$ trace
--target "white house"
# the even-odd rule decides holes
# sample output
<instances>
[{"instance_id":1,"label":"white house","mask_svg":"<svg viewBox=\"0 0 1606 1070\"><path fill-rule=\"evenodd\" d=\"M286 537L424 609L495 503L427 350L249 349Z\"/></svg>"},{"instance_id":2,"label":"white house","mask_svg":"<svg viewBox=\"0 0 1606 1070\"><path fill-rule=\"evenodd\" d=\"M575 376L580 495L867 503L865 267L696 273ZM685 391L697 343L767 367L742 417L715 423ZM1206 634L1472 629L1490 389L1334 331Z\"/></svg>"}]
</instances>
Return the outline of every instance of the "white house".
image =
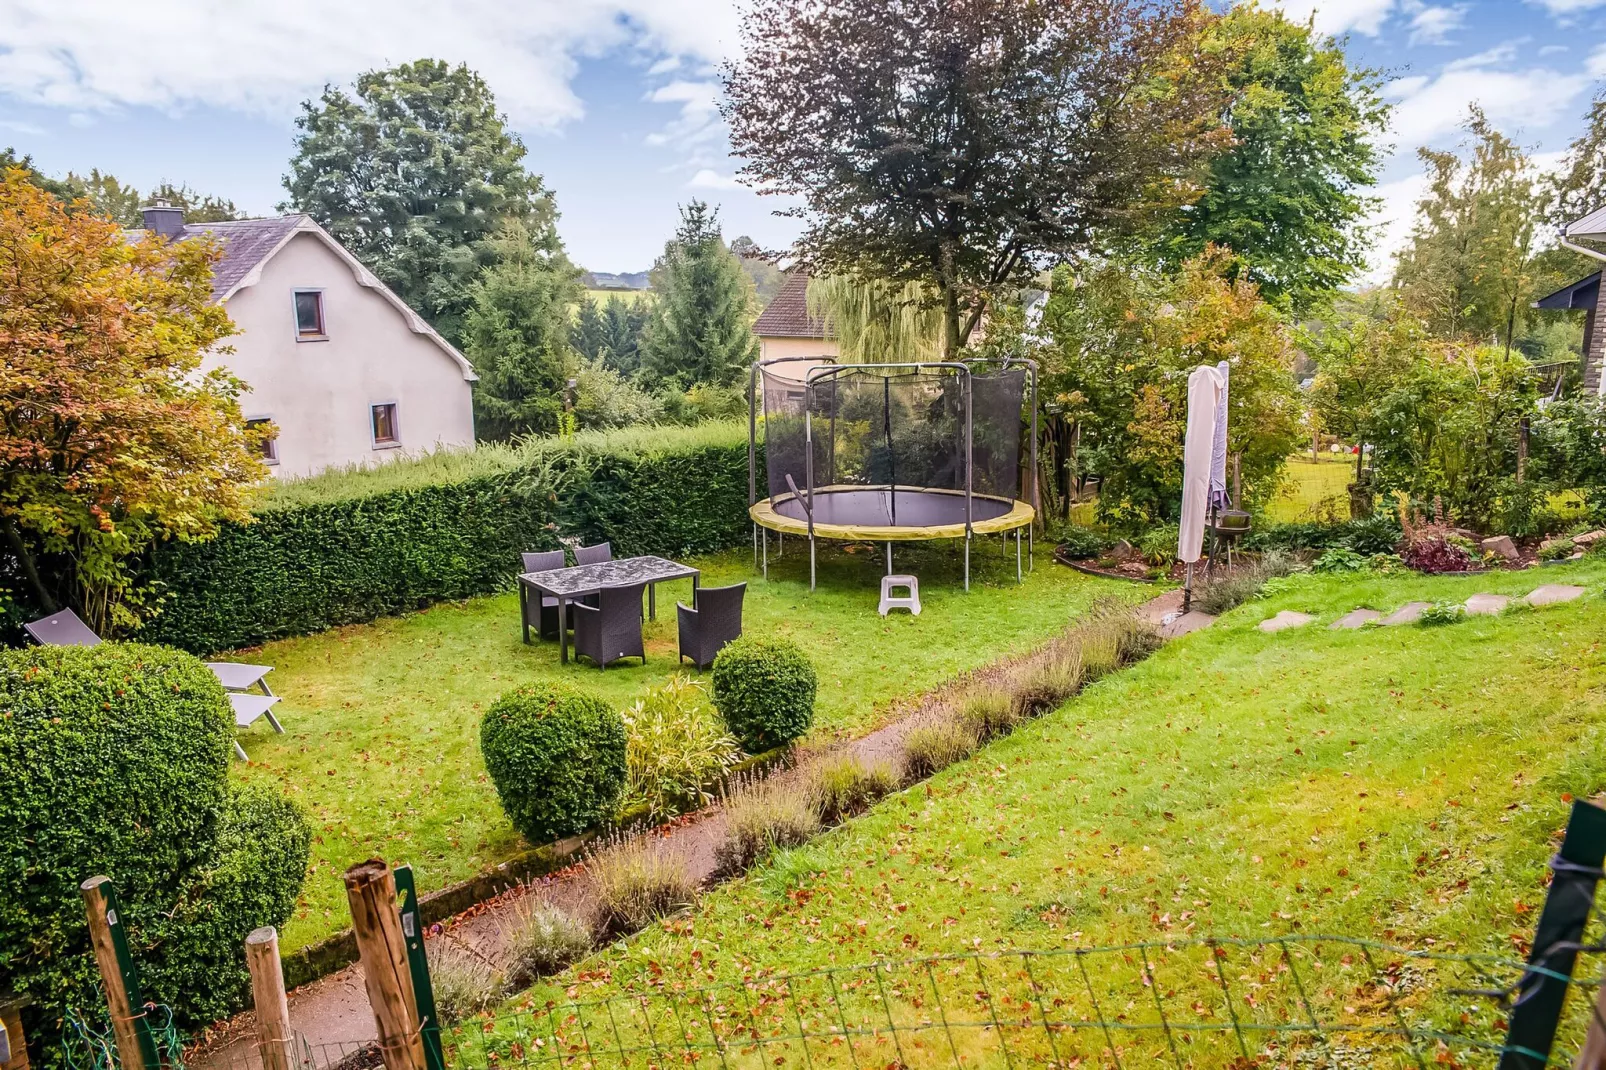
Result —
<instances>
[{"instance_id":1,"label":"white house","mask_svg":"<svg viewBox=\"0 0 1606 1070\"><path fill-rule=\"evenodd\" d=\"M214 267L213 299L224 304L239 333L227 340L235 352L208 358L207 369L223 365L250 386L240 402L247 421L273 421L278 437L264 447L265 458L280 477L307 475L335 465L380 463L405 452L474 443L471 383L476 379L469 361L307 215L186 225L181 209L159 205L143 209L145 230L174 240L208 234L222 244L222 258Z\"/></svg>"},{"instance_id":2,"label":"white house","mask_svg":"<svg viewBox=\"0 0 1606 1070\"><path fill-rule=\"evenodd\" d=\"M785 377L803 380L809 368L840 355L836 339L829 336L821 320L809 315L807 305L808 274L799 270L790 273L781 289L757 319L753 328L760 344L760 359L764 361L791 358L807 358L779 366L776 371Z\"/></svg>"}]
</instances>

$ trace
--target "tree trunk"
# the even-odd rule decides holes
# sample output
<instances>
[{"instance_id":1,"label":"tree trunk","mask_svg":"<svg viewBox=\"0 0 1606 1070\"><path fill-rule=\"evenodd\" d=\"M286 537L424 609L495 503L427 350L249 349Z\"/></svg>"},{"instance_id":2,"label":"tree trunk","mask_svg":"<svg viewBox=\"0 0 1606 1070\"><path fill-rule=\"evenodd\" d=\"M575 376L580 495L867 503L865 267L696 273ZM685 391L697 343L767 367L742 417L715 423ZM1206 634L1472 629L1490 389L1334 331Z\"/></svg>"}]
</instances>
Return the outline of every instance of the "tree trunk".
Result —
<instances>
[{"instance_id":1,"label":"tree trunk","mask_svg":"<svg viewBox=\"0 0 1606 1070\"><path fill-rule=\"evenodd\" d=\"M39 603L39 607L47 614L54 614L60 607L46 587L38 571L37 564L14 522L8 520L3 525L6 539Z\"/></svg>"}]
</instances>

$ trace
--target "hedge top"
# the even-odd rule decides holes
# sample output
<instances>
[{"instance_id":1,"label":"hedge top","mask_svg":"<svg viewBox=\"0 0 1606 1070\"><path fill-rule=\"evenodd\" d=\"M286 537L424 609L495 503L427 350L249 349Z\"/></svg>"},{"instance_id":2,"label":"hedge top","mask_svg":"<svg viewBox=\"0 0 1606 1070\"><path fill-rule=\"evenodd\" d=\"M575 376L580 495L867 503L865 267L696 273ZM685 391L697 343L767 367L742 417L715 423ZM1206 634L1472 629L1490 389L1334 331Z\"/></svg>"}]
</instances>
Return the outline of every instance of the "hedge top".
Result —
<instances>
[{"instance_id":1,"label":"hedge top","mask_svg":"<svg viewBox=\"0 0 1606 1070\"><path fill-rule=\"evenodd\" d=\"M568 438L538 437L511 444L481 444L472 449L441 449L371 467L354 466L330 469L318 475L279 483L266 490L255 508L260 512L342 501L385 493L444 486L529 469L538 470L567 456L614 454L638 459L703 447L747 444L746 421L713 421L693 426L651 426L580 432Z\"/></svg>"}]
</instances>

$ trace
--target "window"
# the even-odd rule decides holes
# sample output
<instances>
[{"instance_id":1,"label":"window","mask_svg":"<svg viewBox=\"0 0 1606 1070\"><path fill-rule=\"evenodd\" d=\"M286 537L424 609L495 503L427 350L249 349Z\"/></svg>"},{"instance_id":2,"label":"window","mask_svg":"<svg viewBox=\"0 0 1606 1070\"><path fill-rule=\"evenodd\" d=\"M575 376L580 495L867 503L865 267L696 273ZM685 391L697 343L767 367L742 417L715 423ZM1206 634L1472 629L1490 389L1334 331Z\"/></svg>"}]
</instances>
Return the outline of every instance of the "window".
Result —
<instances>
[{"instance_id":1,"label":"window","mask_svg":"<svg viewBox=\"0 0 1606 1070\"><path fill-rule=\"evenodd\" d=\"M399 446L400 442L396 403L390 402L371 405L371 424L373 443L375 449Z\"/></svg>"},{"instance_id":2,"label":"window","mask_svg":"<svg viewBox=\"0 0 1606 1070\"><path fill-rule=\"evenodd\" d=\"M277 452L277 435L260 440L257 447L260 455L264 462L269 465L276 465L279 460ZM245 422L246 430L253 430L272 423L271 417L248 418Z\"/></svg>"},{"instance_id":3,"label":"window","mask_svg":"<svg viewBox=\"0 0 1606 1070\"><path fill-rule=\"evenodd\" d=\"M294 292L294 305L298 340L321 340L326 338L322 292L317 290L299 290Z\"/></svg>"}]
</instances>

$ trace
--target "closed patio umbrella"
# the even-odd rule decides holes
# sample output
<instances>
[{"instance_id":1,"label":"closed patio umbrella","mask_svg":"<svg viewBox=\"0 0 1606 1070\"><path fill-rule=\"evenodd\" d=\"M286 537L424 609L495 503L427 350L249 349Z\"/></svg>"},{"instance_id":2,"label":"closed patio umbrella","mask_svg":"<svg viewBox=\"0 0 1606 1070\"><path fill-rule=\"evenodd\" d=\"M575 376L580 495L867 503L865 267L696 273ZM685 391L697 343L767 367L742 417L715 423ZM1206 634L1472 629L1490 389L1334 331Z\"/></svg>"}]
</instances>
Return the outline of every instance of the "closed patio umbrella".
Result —
<instances>
[{"instance_id":1,"label":"closed patio umbrella","mask_svg":"<svg viewBox=\"0 0 1606 1070\"><path fill-rule=\"evenodd\" d=\"M1226 375L1222 369L1200 366L1190 374L1188 384L1188 411L1184 447L1183 489L1179 527L1178 558L1188 566L1184 590L1184 613L1190 609L1193 567L1201 555L1204 535L1210 512L1218 420L1225 431L1225 413ZM1225 437L1223 432L1222 475L1224 489Z\"/></svg>"}]
</instances>

